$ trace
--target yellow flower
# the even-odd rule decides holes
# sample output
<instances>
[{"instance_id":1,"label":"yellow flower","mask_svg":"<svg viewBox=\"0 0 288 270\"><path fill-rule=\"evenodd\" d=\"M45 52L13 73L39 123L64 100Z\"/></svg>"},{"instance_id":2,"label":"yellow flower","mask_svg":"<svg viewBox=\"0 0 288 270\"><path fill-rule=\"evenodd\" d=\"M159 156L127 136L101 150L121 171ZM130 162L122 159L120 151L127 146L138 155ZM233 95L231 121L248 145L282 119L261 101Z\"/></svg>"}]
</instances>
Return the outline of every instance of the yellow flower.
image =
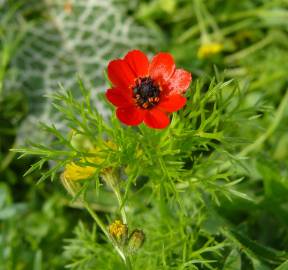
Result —
<instances>
[{"instance_id":1,"label":"yellow flower","mask_svg":"<svg viewBox=\"0 0 288 270\"><path fill-rule=\"evenodd\" d=\"M86 179L94 175L96 171L97 168L92 166L86 165L79 165L74 162L69 162L66 166L62 176L64 178L68 181L81 180ZM90 149L89 154L93 154L95 156L91 157L83 158L80 159L80 163L91 163L97 165L101 164L105 159L105 153L103 157L103 151L102 151L105 146L109 148L116 149L116 145L111 141L105 141L104 143L104 147L96 147L92 149Z\"/></svg>"},{"instance_id":2,"label":"yellow flower","mask_svg":"<svg viewBox=\"0 0 288 270\"><path fill-rule=\"evenodd\" d=\"M82 180L90 177L93 176L96 171L96 167L87 165L78 165L74 162L71 162L66 165L63 175L65 179L69 181L74 180ZM100 151L101 152L100 148L95 148L89 152L89 154L93 154L96 156L86 158L82 158L80 159L80 163L91 163L97 165L101 164L104 160L100 155Z\"/></svg>"},{"instance_id":3,"label":"yellow flower","mask_svg":"<svg viewBox=\"0 0 288 270\"><path fill-rule=\"evenodd\" d=\"M213 43L208 43L201 45L199 49L198 50L197 55L199 59L207 58L213 55L217 54L222 51L223 47L224 46L220 43L215 42Z\"/></svg>"},{"instance_id":4,"label":"yellow flower","mask_svg":"<svg viewBox=\"0 0 288 270\"><path fill-rule=\"evenodd\" d=\"M74 162L71 162L67 164L63 173L63 177L68 181L81 180L86 179L94 175L96 171L96 167L91 166L87 165L79 165ZM97 165L101 163L104 159L100 156L100 150L99 148L95 148L88 153L90 154L95 154L95 156L94 157L82 158L80 159L80 163L86 163L84 162L92 163ZM99 154L99 156L96 155Z\"/></svg>"},{"instance_id":5,"label":"yellow flower","mask_svg":"<svg viewBox=\"0 0 288 270\"><path fill-rule=\"evenodd\" d=\"M65 179L69 181L73 180L82 180L91 177L95 173L96 169L95 167L89 166L82 166L78 165L73 162L67 164L64 171L63 176ZM82 161L83 163L83 160Z\"/></svg>"},{"instance_id":6,"label":"yellow flower","mask_svg":"<svg viewBox=\"0 0 288 270\"><path fill-rule=\"evenodd\" d=\"M119 220L115 220L109 227L109 232L112 237L119 242L120 241L126 241L127 237L128 229L127 225L122 223L123 222Z\"/></svg>"},{"instance_id":7,"label":"yellow flower","mask_svg":"<svg viewBox=\"0 0 288 270\"><path fill-rule=\"evenodd\" d=\"M63 185L70 195L75 196L80 189L81 186L76 182L79 180L83 180L92 177L95 173L97 168L92 166L84 165L79 165L74 162L69 162L65 167L64 171L61 176L61 180ZM83 158L79 161L82 163L88 162L91 163L98 164L104 160L98 157L95 157L91 158L91 157L85 159Z\"/></svg>"}]
</instances>

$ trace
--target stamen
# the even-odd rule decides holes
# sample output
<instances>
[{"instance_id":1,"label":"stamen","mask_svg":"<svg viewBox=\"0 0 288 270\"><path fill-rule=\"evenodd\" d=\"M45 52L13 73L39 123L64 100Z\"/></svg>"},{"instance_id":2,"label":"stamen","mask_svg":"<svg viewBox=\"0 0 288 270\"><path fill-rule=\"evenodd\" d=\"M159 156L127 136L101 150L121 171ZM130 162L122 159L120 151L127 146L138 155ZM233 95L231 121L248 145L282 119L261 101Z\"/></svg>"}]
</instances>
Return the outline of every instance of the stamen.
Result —
<instances>
[{"instance_id":1,"label":"stamen","mask_svg":"<svg viewBox=\"0 0 288 270\"><path fill-rule=\"evenodd\" d=\"M134 88L133 89L133 94L135 99L138 106L145 109L150 109L154 107L159 101L160 89L158 85L149 77L144 77L138 79Z\"/></svg>"}]
</instances>

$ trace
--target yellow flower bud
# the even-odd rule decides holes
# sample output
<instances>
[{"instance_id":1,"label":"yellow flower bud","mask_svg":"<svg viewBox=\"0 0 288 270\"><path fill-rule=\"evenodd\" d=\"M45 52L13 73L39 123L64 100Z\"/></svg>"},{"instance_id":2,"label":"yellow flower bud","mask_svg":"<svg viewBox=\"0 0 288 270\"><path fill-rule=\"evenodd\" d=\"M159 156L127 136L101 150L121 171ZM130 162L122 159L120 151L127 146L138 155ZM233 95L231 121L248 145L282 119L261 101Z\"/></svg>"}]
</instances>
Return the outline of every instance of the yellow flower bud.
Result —
<instances>
[{"instance_id":1,"label":"yellow flower bud","mask_svg":"<svg viewBox=\"0 0 288 270\"><path fill-rule=\"evenodd\" d=\"M123 222L119 220L115 220L109 227L109 232L112 237L118 244L122 244L123 245L127 241L128 229L127 225L122 223Z\"/></svg>"}]
</instances>

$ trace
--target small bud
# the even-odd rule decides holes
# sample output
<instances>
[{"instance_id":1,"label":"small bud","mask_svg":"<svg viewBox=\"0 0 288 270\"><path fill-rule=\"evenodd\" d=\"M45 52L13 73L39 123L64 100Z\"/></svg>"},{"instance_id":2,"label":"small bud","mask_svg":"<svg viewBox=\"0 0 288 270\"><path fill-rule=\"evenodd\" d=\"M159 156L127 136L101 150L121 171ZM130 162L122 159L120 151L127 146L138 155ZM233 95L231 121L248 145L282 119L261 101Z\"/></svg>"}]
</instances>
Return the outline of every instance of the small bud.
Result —
<instances>
[{"instance_id":1,"label":"small bud","mask_svg":"<svg viewBox=\"0 0 288 270\"><path fill-rule=\"evenodd\" d=\"M143 231L138 229L135 229L131 234L129 238L128 244L128 248L130 252L136 252L143 244L145 240L145 235Z\"/></svg>"},{"instance_id":2,"label":"small bud","mask_svg":"<svg viewBox=\"0 0 288 270\"><path fill-rule=\"evenodd\" d=\"M128 235L128 229L127 225L122 223L123 222L119 220L115 220L109 227L109 232L113 239L119 244L123 245L126 243Z\"/></svg>"}]
</instances>

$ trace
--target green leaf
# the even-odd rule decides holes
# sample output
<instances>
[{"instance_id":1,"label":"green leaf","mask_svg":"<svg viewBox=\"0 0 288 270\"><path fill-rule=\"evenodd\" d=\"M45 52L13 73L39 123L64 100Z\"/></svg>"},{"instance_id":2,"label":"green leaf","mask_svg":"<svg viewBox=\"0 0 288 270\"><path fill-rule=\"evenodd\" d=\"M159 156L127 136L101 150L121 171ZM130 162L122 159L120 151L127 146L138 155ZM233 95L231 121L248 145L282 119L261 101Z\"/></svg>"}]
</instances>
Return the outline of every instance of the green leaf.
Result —
<instances>
[{"instance_id":1,"label":"green leaf","mask_svg":"<svg viewBox=\"0 0 288 270\"><path fill-rule=\"evenodd\" d=\"M288 268L288 260L286 261L276 268L275 270L287 270Z\"/></svg>"},{"instance_id":2,"label":"green leaf","mask_svg":"<svg viewBox=\"0 0 288 270\"><path fill-rule=\"evenodd\" d=\"M267 265L260 261L254 258L251 258L254 269L255 270L270 270L271 268L267 266Z\"/></svg>"},{"instance_id":3,"label":"green leaf","mask_svg":"<svg viewBox=\"0 0 288 270\"><path fill-rule=\"evenodd\" d=\"M228 229L230 230L224 230L224 232L228 238L237 243L242 250L250 257L254 258L258 260L263 260L270 263L276 263L282 262L288 259L288 253L284 251L279 251L266 246L262 245L246 236L242 233L233 228Z\"/></svg>"},{"instance_id":4,"label":"green leaf","mask_svg":"<svg viewBox=\"0 0 288 270\"><path fill-rule=\"evenodd\" d=\"M225 263L223 267L223 270L240 270L241 268L241 259L239 251L236 249L232 249L230 253L227 258L226 257Z\"/></svg>"},{"instance_id":5,"label":"green leaf","mask_svg":"<svg viewBox=\"0 0 288 270\"><path fill-rule=\"evenodd\" d=\"M267 198L271 199L279 203L280 202L286 202L287 200L288 189L287 180L279 173L280 171L276 163L271 160L260 157L258 160L257 164L257 168L259 172L263 178L265 194Z\"/></svg>"}]
</instances>

